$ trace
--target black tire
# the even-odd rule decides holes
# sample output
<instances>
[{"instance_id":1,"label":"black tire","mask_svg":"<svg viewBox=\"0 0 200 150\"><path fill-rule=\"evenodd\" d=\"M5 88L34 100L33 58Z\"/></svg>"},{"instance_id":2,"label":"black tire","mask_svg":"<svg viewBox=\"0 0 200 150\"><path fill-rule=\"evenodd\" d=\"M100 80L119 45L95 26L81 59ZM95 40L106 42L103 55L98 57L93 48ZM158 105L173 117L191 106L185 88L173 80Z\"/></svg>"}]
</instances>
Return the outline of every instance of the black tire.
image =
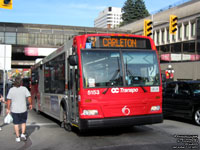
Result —
<instances>
[{"instance_id":1,"label":"black tire","mask_svg":"<svg viewBox=\"0 0 200 150\"><path fill-rule=\"evenodd\" d=\"M72 132L72 128L70 124L67 120L67 106L65 100L64 102L64 98L61 102L61 104L63 111L63 121L61 125L65 130L70 132L71 130Z\"/></svg>"},{"instance_id":2,"label":"black tire","mask_svg":"<svg viewBox=\"0 0 200 150\"><path fill-rule=\"evenodd\" d=\"M62 126L65 130L70 132L71 130L72 132L72 128L70 124L68 123L67 122L67 116L66 111L63 110L63 119Z\"/></svg>"},{"instance_id":3,"label":"black tire","mask_svg":"<svg viewBox=\"0 0 200 150\"><path fill-rule=\"evenodd\" d=\"M194 113L193 118L196 125L200 126L200 108L199 108L195 110Z\"/></svg>"}]
</instances>

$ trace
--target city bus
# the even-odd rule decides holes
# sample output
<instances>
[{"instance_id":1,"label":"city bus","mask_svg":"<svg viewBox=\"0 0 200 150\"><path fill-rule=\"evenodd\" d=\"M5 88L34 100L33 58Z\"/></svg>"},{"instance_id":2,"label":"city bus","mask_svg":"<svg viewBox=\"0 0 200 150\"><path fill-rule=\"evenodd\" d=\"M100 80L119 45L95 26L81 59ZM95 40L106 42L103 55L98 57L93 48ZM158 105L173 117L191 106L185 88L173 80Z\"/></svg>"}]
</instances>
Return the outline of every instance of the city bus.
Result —
<instances>
[{"instance_id":1,"label":"city bus","mask_svg":"<svg viewBox=\"0 0 200 150\"><path fill-rule=\"evenodd\" d=\"M39 86L31 89L34 109L44 113L60 121L62 126L66 129L70 131L72 127L76 127L81 131L94 128L101 128L125 126L141 125L159 123L163 123L162 106L162 83L161 74L157 50L152 39L149 37L127 34L114 34L107 33L103 34L88 34L77 36L70 40L63 46L59 48L36 65L32 67L32 86Z\"/></svg>"}]
</instances>

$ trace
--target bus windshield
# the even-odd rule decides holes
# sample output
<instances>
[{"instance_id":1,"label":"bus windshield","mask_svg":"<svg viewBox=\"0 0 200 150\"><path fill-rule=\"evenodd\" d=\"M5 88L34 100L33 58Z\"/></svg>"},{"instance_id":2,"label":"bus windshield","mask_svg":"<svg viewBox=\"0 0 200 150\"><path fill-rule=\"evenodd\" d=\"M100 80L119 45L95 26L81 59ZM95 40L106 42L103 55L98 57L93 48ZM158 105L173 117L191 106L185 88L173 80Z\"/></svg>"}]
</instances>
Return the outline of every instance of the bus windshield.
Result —
<instances>
[{"instance_id":1,"label":"bus windshield","mask_svg":"<svg viewBox=\"0 0 200 150\"><path fill-rule=\"evenodd\" d=\"M157 59L155 51L144 50L144 51L118 50L111 50L107 51L101 50L82 50L81 54L82 58L83 77L84 83L84 87L87 88L108 87L115 86L128 86L126 87L133 86L149 86L160 85L160 81L159 70Z\"/></svg>"}]
</instances>

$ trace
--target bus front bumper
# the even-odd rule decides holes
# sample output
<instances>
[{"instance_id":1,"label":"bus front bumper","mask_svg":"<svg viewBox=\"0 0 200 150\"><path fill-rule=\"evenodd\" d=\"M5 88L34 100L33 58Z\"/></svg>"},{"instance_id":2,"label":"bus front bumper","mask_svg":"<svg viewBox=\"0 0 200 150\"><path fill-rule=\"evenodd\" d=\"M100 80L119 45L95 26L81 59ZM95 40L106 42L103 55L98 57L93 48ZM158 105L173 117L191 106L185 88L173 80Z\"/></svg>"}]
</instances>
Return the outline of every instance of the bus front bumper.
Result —
<instances>
[{"instance_id":1,"label":"bus front bumper","mask_svg":"<svg viewBox=\"0 0 200 150\"><path fill-rule=\"evenodd\" d=\"M127 126L142 125L148 124L161 123L163 122L163 115L161 114L154 114L150 115L135 116L127 117L119 117L113 118L95 119L80 119L80 129L87 129L98 128L115 127Z\"/></svg>"}]
</instances>

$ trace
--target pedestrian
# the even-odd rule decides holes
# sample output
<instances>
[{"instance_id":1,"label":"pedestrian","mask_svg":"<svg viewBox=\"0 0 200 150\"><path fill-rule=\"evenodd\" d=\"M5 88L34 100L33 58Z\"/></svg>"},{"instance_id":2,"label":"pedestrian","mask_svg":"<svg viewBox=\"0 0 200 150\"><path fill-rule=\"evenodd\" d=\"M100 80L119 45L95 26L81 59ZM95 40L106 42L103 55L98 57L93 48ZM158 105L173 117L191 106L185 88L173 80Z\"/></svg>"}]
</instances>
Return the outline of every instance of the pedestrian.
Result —
<instances>
[{"instance_id":1,"label":"pedestrian","mask_svg":"<svg viewBox=\"0 0 200 150\"><path fill-rule=\"evenodd\" d=\"M1 106L2 108L1 103L5 103L5 101L2 95L0 95L0 115L1 113ZM0 132L2 130L1 126L0 128Z\"/></svg>"},{"instance_id":2,"label":"pedestrian","mask_svg":"<svg viewBox=\"0 0 200 150\"><path fill-rule=\"evenodd\" d=\"M22 83L21 77L17 76L15 79L14 83L14 87L11 88L8 93L7 98L7 114L10 112L13 118L14 129L16 134L16 142L20 142L22 140L26 140L26 123L28 114L27 109L27 100L28 98L29 106L30 111L32 108L32 101L30 93L26 87L22 86L21 87ZM21 134L20 136L19 129L21 126Z\"/></svg>"}]
</instances>

